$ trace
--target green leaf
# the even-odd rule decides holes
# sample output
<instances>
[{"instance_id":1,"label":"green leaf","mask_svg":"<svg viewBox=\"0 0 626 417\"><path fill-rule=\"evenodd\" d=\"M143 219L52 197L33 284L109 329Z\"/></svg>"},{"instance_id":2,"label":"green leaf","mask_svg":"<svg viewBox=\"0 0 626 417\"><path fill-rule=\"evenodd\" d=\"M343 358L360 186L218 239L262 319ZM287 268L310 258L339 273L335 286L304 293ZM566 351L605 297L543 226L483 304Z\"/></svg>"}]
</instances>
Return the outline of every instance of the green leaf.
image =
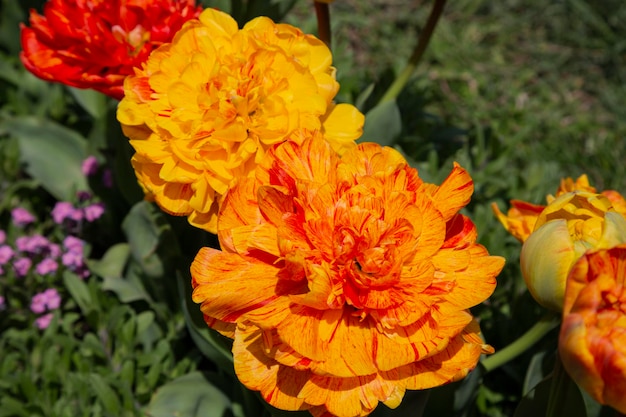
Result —
<instances>
[{"instance_id":1,"label":"green leaf","mask_svg":"<svg viewBox=\"0 0 626 417\"><path fill-rule=\"evenodd\" d=\"M94 301L91 296L88 287L83 280L75 274L68 270L63 272L63 280L66 287L74 300L77 303L84 315L88 315L94 308Z\"/></svg>"},{"instance_id":2,"label":"green leaf","mask_svg":"<svg viewBox=\"0 0 626 417\"><path fill-rule=\"evenodd\" d=\"M86 179L81 170L81 165L86 156L86 140L76 132L51 121L32 117L20 117L3 120L0 130L4 129L18 140L20 150L21 160L26 166L26 171L40 182L44 188L59 200L72 200L78 190L88 190Z\"/></svg>"},{"instance_id":3,"label":"green leaf","mask_svg":"<svg viewBox=\"0 0 626 417\"><path fill-rule=\"evenodd\" d=\"M89 380L94 391L107 411L112 415L119 415L121 407L119 399L116 393L100 374L90 373Z\"/></svg>"},{"instance_id":4,"label":"green leaf","mask_svg":"<svg viewBox=\"0 0 626 417\"><path fill-rule=\"evenodd\" d=\"M231 414L231 402L227 396L217 388L213 382L217 376L209 373L205 374L195 371L174 380L160 387L153 396L146 410L146 415L152 417L199 417L214 416L219 417Z\"/></svg>"},{"instance_id":5,"label":"green leaf","mask_svg":"<svg viewBox=\"0 0 626 417\"><path fill-rule=\"evenodd\" d=\"M154 210L150 203L142 201L134 205L122 223L122 228L128 238L132 255L142 266L143 270L150 276L160 276L163 272L163 265L156 252L159 244L161 229L154 219L152 214Z\"/></svg>"},{"instance_id":6,"label":"green leaf","mask_svg":"<svg viewBox=\"0 0 626 417\"><path fill-rule=\"evenodd\" d=\"M363 135L359 138L358 142L375 142L383 146L389 146L394 144L402 129L402 123L400 111L395 100L391 100L373 107L365 116L365 121Z\"/></svg>"},{"instance_id":7,"label":"green leaf","mask_svg":"<svg viewBox=\"0 0 626 417\"><path fill-rule=\"evenodd\" d=\"M95 274L103 278L117 278L122 276L130 254L130 246L126 243L119 243L111 247L110 247L100 260L92 260L88 261L90 271Z\"/></svg>"},{"instance_id":8,"label":"green leaf","mask_svg":"<svg viewBox=\"0 0 626 417\"><path fill-rule=\"evenodd\" d=\"M79 104L95 119L102 117L107 113L107 96L104 94L94 90L88 89L82 89L71 87L66 87Z\"/></svg>"},{"instance_id":9,"label":"green leaf","mask_svg":"<svg viewBox=\"0 0 626 417\"><path fill-rule=\"evenodd\" d=\"M544 416L547 410L552 382L552 375L539 383L520 401L513 417L531 417ZM574 384L570 384L565 395L566 401L562 403L561 415L569 417L587 417L585 402L584 401L579 388Z\"/></svg>"}]
</instances>

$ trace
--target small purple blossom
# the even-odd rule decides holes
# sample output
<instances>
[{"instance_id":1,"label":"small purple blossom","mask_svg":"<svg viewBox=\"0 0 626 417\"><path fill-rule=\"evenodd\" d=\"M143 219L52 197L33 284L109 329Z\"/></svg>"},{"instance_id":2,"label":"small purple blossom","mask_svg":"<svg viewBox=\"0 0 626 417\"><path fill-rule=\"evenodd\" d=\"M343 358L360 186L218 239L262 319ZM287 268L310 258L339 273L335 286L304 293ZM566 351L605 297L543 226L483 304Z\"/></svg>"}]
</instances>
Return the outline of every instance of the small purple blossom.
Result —
<instances>
[{"instance_id":1,"label":"small purple blossom","mask_svg":"<svg viewBox=\"0 0 626 417\"><path fill-rule=\"evenodd\" d=\"M34 254L38 254L46 252L49 248L50 243L48 239L41 235L37 234L32 236L21 236L16 239L16 246L19 251Z\"/></svg>"},{"instance_id":2,"label":"small purple blossom","mask_svg":"<svg viewBox=\"0 0 626 417\"><path fill-rule=\"evenodd\" d=\"M61 298L57 290L53 288L50 288L42 292L35 294L32 299L30 308L35 314L40 314L46 311L54 310L59 308L61 303Z\"/></svg>"},{"instance_id":3,"label":"small purple blossom","mask_svg":"<svg viewBox=\"0 0 626 417\"><path fill-rule=\"evenodd\" d=\"M58 258L61 254L61 248L59 244L54 243L50 243L48 246L48 255L53 258Z\"/></svg>"},{"instance_id":4,"label":"small purple blossom","mask_svg":"<svg viewBox=\"0 0 626 417\"><path fill-rule=\"evenodd\" d=\"M29 271L32 266L32 260L29 258L25 257L21 257L16 260L13 264L14 269L17 276L20 277L24 277Z\"/></svg>"},{"instance_id":5,"label":"small purple blossom","mask_svg":"<svg viewBox=\"0 0 626 417\"><path fill-rule=\"evenodd\" d=\"M32 297L30 308L33 313L40 314L46 311L46 306L47 302L46 295L43 293L37 293Z\"/></svg>"},{"instance_id":6,"label":"small purple blossom","mask_svg":"<svg viewBox=\"0 0 626 417\"><path fill-rule=\"evenodd\" d=\"M91 199L92 199L93 195L88 191L78 191L76 195L77 195L78 200L81 202L87 201Z\"/></svg>"},{"instance_id":7,"label":"small purple blossom","mask_svg":"<svg viewBox=\"0 0 626 417\"><path fill-rule=\"evenodd\" d=\"M50 258L46 258L44 259L36 265L36 272L41 275L45 275L53 273L57 271L58 267L58 263L54 260Z\"/></svg>"},{"instance_id":8,"label":"small purple blossom","mask_svg":"<svg viewBox=\"0 0 626 417\"><path fill-rule=\"evenodd\" d=\"M101 217L105 210L104 205L103 203L95 203L89 205L84 208L84 212L85 218L88 222L92 222L96 220Z\"/></svg>"},{"instance_id":9,"label":"small purple blossom","mask_svg":"<svg viewBox=\"0 0 626 417\"><path fill-rule=\"evenodd\" d=\"M68 251L74 252L78 252L82 255L85 242L82 240L74 236L70 235L69 235L64 238L63 245Z\"/></svg>"},{"instance_id":10,"label":"small purple blossom","mask_svg":"<svg viewBox=\"0 0 626 417\"><path fill-rule=\"evenodd\" d=\"M6 245L2 245L1 247L0 245L0 265L6 264L13 257L14 253L14 251L10 246Z\"/></svg>"},{"instance_id":11,"label":"small purple blossom","mask_svg":"<svg viewBox=\"0 0 626 417\"><path fill-rule=\"evenodd\" d=\"M82 173L86 176L92 176L96 174L98 169L98 165L99 165L96 157L94 156L88 156L82 163L81 167Z\"/></svg>"},{"instance_id":12,"label":"small purple blossom","mask_svg":"<svg viewBox=\"0 0 626 417\"><path fill-rule=\"evenodd\" d=\"M48 313L36 319L35 322L37 327L42 330L46 329L50 324L53 317L53 313Z\"/></svg>"},{"instance_id":13,"label":"small purple blossom","mask_svg":"<svg viewBox=\"0 0 626 417\"><path fill-rule=\"evenodd\" d=\"M53 219L56 224L62 224L67 219L73 220L78 222L82 220L83 216L82 210L75 208L71 203L67 202L57 202L51 213Z\"/></svg>"},{"instance_id":14,"label":"small purple blossom","mask_svg":"<svg viewBox=\"0 0 626 417\"><path fill-rule=\"evenodd\" d=\"M77 252L69 251L62 255L62 263L69 268L74 271L75 271L84 266L82 254Z\"/></svg>"},{"instance_id":15,"label":"small purple blossom","mask_svg":"<svg viewBox=\"0 0 626 417\"><path fill-rule=\"evenodd\" d=\"M36 220L34 216L27 210L21 207L17 207L11 210L12 221L15 225L19 227L23 227L34 222Z\"/></svg>"}]
</instances>

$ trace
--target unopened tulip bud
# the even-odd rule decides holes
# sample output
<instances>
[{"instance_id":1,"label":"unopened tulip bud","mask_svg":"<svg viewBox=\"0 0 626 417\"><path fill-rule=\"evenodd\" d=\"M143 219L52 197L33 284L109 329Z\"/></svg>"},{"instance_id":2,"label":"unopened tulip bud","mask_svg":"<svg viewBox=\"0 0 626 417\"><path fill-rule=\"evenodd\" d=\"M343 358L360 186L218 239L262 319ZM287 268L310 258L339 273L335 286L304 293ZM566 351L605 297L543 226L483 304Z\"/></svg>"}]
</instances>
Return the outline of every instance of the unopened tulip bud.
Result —
<instances>
[{"instance_id":1,"label":"unopened tulip bud","mask_svg":"<svg viewBox=\"0 0 626 417\"><path fill-rule=\"evenodd\" d=\"M535 229L523 244L520 261L522 274L531 294L540 305L556 311L562 311L566 280L572 266L588 249L607 248L626 242L626 221L622 215L614 211L611 202L604 195L588 192L578 191L563 194L552 201L540 214L535 225Z\"/></svg>"}]
</instances>

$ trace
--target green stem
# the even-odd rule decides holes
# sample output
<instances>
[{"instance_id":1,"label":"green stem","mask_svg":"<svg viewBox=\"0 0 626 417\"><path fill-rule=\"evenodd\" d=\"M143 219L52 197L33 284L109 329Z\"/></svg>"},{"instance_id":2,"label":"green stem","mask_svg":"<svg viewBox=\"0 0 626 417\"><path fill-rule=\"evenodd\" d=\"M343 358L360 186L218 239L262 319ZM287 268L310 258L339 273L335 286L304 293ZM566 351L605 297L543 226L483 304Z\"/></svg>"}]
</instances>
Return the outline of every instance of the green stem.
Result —
<instances>
[{"instance_id":1,"label":"green stem","mask_svg":"<svg viewBox=\"0 0 626 417\"><path fill-rule=\"evenodd\" d=\"M484 359L481 363L484 368L486 373L491 371L505 364L524 352L531 346L540 340L544 336L558 325L560 321L558 315L553 312L547 312L536 324L520 337L512 343L494 354Z\"/></svg>"},{"instance_id":2,"label":"green stem","mask_svg":"<svg viewBox=\"0 0 626 417\"><path fill-rule=\"evenodd\" d=\"M323 41L327 45L330 50L331 46L331 36L330 17L329 4L315 1L314 4L316 13L318 29L318 35L319 39Z\"/></svg>"},{"instance_id":3,"label":"green stem","mask_svg":"<svg viewBox=\"0 0 626 417\"><path fill-rule=\"evenodd\" d=\"M407 83L412 75L423 55L428 45L434 30L445 6L446 0L435 0L426 24L424 28L420 33L417 44L406 66L394 81L385 93L380 100L379 104L395 99L399 94Z\"/></svg>"}]
</instances>

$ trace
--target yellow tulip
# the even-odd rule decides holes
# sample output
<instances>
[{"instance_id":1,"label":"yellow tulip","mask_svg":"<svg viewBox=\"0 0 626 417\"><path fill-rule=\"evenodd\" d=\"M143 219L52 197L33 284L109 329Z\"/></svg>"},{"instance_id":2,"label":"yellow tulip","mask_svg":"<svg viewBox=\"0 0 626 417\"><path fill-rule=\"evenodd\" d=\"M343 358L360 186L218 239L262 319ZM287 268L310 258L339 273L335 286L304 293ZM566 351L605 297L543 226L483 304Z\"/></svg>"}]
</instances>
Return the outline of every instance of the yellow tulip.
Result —
<instances>
[{"instance_id":1,"label":"yellow tulip","mask_svg":"<svg viewBox=\"0 0 626 417\"><path fill-rule=\"evenodd\" d=\"M589 249L609 248L626 241L626 219L615 211L611 202L606 196L586 191L566 192L555 199L538 215L534 230L523 244L520 261L522 274L531 294L540 305L556 311L562 311L567 276L573 264Z\"/></svg>"}]
</instances>

